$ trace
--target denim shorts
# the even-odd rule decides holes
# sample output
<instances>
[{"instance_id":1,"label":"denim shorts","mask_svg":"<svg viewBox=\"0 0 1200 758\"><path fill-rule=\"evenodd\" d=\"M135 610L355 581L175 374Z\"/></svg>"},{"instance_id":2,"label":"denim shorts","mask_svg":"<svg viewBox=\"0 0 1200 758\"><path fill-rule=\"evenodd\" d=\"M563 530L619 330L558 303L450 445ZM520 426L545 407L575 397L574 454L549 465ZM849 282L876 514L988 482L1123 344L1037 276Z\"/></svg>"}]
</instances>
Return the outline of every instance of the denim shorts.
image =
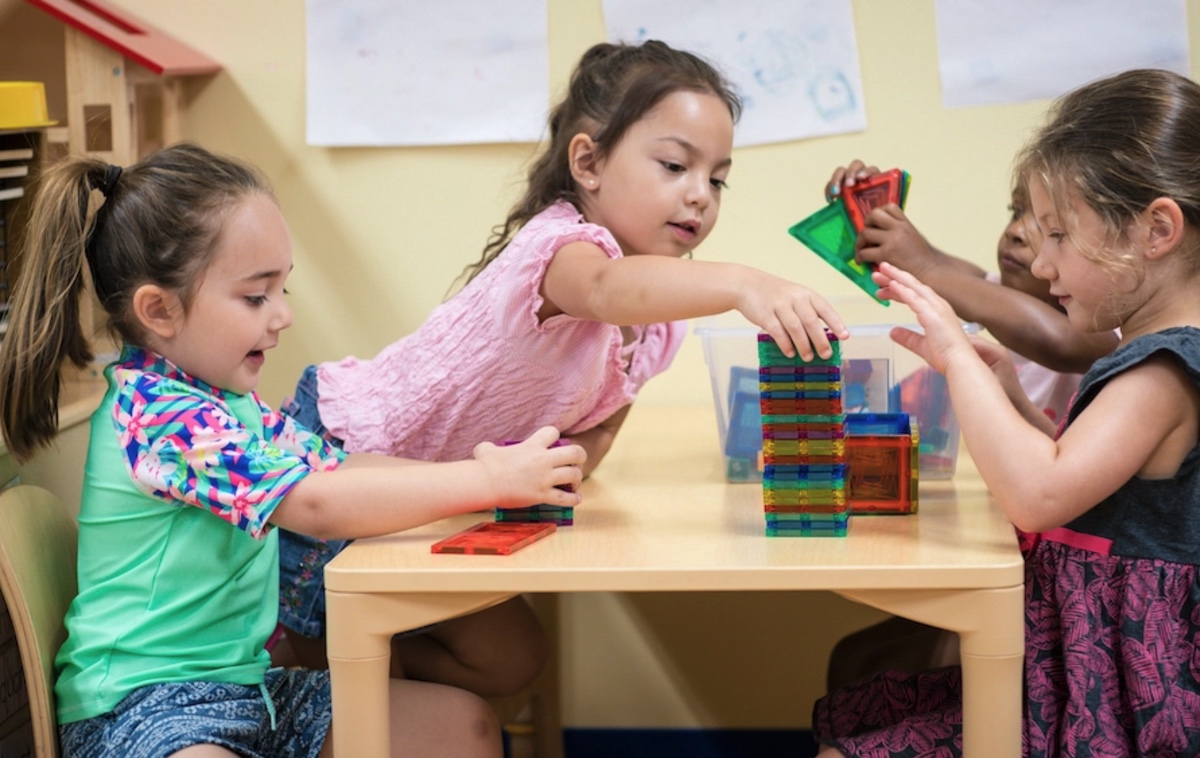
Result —
<instances>
[{"instance_id":1,"label":"denim shorts","mask_svg":"<svg viewBox=\"0 0 1200 758\"><path fill-rule=\"evenodd\" d=\"M325 633L325 601L324 566L348 544L349 540L324 540L280 529L279 535L280 568L279 623L307 637L323 637ZM321 421L318 406L317 366L309 366L304 371L298 383L293 397L284 401L281 410L300 424L339 447L343 445L342 441L331 435Z\"/></svg>"},{"instance_id":2,"label":"denim shorts","mask_svg":"<svg viewBox=\"0 0 1200 758\"><path fill-rule=\"evenodd\" d=\"M162 758L185 748L201 744L219 745L248 758L317 758L331 725L331 693L327 671L276 669L268 670L262 687L209 682L164 683L139 688L124 698L113 711L93 718L60 726L63 758Z\"/></svg>"}]
</instances>

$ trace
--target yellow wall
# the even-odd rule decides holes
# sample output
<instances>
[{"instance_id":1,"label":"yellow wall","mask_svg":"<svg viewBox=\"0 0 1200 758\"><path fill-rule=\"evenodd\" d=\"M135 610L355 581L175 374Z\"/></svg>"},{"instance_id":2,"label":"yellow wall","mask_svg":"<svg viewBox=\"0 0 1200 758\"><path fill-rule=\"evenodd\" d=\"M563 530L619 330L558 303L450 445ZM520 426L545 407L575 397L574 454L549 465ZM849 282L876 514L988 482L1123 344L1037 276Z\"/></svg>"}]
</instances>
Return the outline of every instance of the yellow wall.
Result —
<instances>
[{"instance_id":1,"label":"yellow wall","mask_svg":"<svg viewBox=\"0 0 1200 758\"><path fill-rule=\"evenodd\" d=\"M533 144L377 149L325 149L305 145L305 19L300 0L117 0L118 4L219 60L224 72L190 85L187 134L205 145L252 160L272 177L295 238L295 271L289 283L297 323L268 361L261 390L268 402L277 403L307 363L355 354L366 357L418 326L465 264L475 259L488 234L516 197ZM857 156L912 172L909 214L936 244L991 268L997 236L1005 223L1010 159L1045 109L1045 102L945 110L940 103L933 0L853 0L869 128L861 133L737 150L720 223L698 257L743 262L807 283L830 296L855 296L858 290L787 235L787 227L819 208L823 183L833 167ZM879 615L822 593L802 596L582 596L565 603L565 715L568 726L806 726L811 702L821 689L825 656L836 636ZM0 0L0 78L44 78L50 87L52 111L61 116L62 71L55 47L59 24L20 0ZM549 0L551 85L557 93L582 50L605 38L600 0ZM690 339L672 369L647 387L641 402L710 402L708 380L697 340ZM1199 0L1189 0L1189 33L1196 40ZM765 651L787 647L794 654L781 658ZM877 318L905 318L885 311Z\"/></svg>"}]
</instances>

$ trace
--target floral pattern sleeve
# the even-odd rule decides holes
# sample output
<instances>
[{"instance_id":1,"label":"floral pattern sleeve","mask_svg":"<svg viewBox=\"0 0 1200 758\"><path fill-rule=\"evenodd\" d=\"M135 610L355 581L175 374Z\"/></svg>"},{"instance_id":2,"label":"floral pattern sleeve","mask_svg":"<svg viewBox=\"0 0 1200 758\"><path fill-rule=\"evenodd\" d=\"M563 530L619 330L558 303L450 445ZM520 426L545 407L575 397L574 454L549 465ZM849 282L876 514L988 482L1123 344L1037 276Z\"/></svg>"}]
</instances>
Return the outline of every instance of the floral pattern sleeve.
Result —
<instances>
[{"instance_id":1,"label":"floral pattern sleeve","mask_svg":"<svg viewBox=\"0 0 1200 758\"><path fill-rule=\"evenodd\" d=\"M139 370L118 368L114 374L118 389L113 421L133 483L149 495L202 508L259 539L269 528L268 519L279 502L309 473L337 468L346 454L254 399L261 415L261 434L242 423L218 391L211 393L183 381Z\"/></svg>"}]
</instances>

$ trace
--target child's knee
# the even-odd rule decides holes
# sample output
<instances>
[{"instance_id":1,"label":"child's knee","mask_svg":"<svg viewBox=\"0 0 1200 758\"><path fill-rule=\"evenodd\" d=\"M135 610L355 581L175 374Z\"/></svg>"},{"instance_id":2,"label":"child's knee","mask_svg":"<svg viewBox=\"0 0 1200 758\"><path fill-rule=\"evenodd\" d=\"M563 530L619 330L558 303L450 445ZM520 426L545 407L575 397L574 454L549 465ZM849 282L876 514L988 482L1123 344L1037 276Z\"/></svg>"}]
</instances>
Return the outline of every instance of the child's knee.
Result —
<instances>
[{"instance_id":1,"label":"child's knee","mask_svg":"<svg viewBox=\"0 0 1200 758\"><path fill-rule=\"evenodd\" d=\"M391 722L393 755L423 754L452 756L466 758L502 758L503 741L500 723L495 711L486 700L465 690L449 686L415 682L393 682L393 692L399 690L407 693L408 697L393 697Z\"/></svg>"},{"instance_id":2,"label":"child's knee","mask_svg":"<svg viewBox=\"0 0 1200 758\"><path fill-rule=\"evenodd\" d=\"M550 654L550 644L547 633L539 625L530 631L523 644L511 649L507 658L504 662L505 676L511 690L515 692L528 685L537 678L545 667Z\"/></svg>"},{"instance_id":3,"label":"child's knee","mask_svg":"<svg viewBox=\"0 0 1200 758\"><path fill-rule=\"evenodd\" d=\"M464 699L470 701L463 704L465 714L464 723L481 745L493 745L502 740L499 719L495 710L485 699L474 694L463 691Z\"/></svg>"}]
</instances>

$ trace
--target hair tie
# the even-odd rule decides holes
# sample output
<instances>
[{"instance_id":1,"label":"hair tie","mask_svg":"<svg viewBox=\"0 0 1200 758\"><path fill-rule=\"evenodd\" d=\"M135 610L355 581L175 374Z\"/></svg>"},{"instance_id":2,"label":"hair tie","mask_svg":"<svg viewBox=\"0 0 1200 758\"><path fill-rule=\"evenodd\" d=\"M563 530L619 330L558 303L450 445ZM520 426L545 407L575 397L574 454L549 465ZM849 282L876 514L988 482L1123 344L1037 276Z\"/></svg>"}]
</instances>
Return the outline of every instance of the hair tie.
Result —
<instances>
[{"instance_id":1,"label":"hair tie","mask_svg":"<svg viewBox=\"0 0 1200 758\"><path fill-rule=\"evenodd\" d=\"M94 188L99 190L105 198L109 197L116 183L123 171L122 167L115 165L109 165L101 182L97 185L93 185Z\"/></svg>"}]
</instances>

